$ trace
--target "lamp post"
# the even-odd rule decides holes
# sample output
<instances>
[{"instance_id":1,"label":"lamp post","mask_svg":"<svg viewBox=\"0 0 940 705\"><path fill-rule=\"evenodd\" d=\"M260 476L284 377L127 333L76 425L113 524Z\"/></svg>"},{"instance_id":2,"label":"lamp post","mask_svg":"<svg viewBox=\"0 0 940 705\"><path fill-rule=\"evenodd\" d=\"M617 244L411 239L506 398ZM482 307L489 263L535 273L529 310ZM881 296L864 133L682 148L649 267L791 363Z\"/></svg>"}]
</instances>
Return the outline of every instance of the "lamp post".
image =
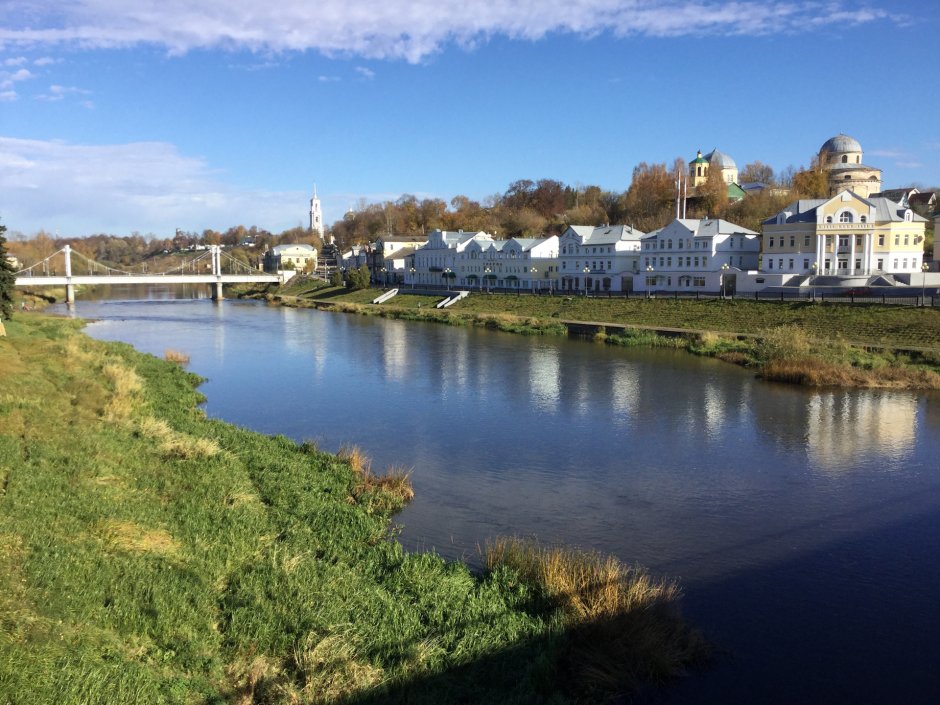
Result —
<instances>
[{"instance_id":1,"label":"lamp post","mask_svg":"<svg viewBox=\"0 0 940 705\"><path fill-rule=\"evenodd\" d=\"M409 270L412 278L412 290L414 290L415 286L415 280L416 268L412 266Z\"/></svg>"},{"instance_id":2,"label":"lamp post","mask_svg":"<svg viewBox=\"0 0 940 705\"><path fill-rule=\"evenodd\" d=\"M448 288L448 280L452 271L450 268L445 268L442 273L442 279L445 285L445 289Z\"/></svg>"},{"instance_id":3,"label":"lamp post","mask_svg":"<svg viewBox=\"0 0 940 705\"><path fill-rule=\"evenodd\" d=\"M537 268L533 266L530 270L530 273L533 275L531 284L534 284L535 276L538 272ZM536 290L534 286L530 285L530 289L533 291Z\"/></svg>"},{"instance_id":4,"label":"lamp post","mask_svg":"<svg viewBox=\"0 0 940 705\"><path fill-rule=\"evenodd\" d=\"M812 300L815 301L815 280L816 274L818 270L818 262L813 262L812 267L811 282L811 286Z\"/></svg>"},{"instance_id":5,"label":"lamp post","mask_svg":"<svg viewBox=\"0 0 940 705\"><path fill-rule=\"evenodd\" d=\"M647 299L651 298L651 291L652 273L654 269L650 264L646 268L647 275L646 280L646 287Z\"/></svg>"},{"instance_id":6,"label":"lamp post","mask_svg":"<svg viewBox=\"0 0 940 705\"><path fill-rule=\"evenodd\" d=\"M926 274L930 267L928 263L923 263L921 267L922 275L922 294L921 299L922 303L922 307L926 306L925 289Z\"/></svg>"},{"instance_id":7,"label":"lamp post","mask_svg":"<svg viewBox=\"0 0 940 705\"><path fill-rule=\"evenodd\" d=\"M383 283L383 287L387 287L388 283L388 279L387 270L384 266L380 268L380 271L382 275Z\"/></svg>"},{"instance_id":8,"label":"lamp post","mask_svg":"<svg viewBox=\"0 0 940 705\"><path fill-rule=\"evenodd\" d=\"M721 265L720 281L721 285L721 294L723 300L725 297L725 280L726 272L730 269L730 265L726 262Z\"/></svg>"},{"instance_id":9,"label":"lamp post","mask_svg":"<svg viewBox=\"0 0 940 705\"><path fill-rule=\"evenodd\" d=\"M584 274L584 288L585 296L587 296L587 275L590 271L590 267L586 266L582 270Z\"/></svg>"},{"instance_id":10,"label":"lamp post","mask_svg":"<svg viewBox=\"0 0 940 705\"><path fill-rule=\"evenodd\" d=\"M487 285L486 289L488 294L490 291L490 280L489 276L492 271L490 267L484 267L484 277L486 280Z\"/></svg>"}]
</instances>

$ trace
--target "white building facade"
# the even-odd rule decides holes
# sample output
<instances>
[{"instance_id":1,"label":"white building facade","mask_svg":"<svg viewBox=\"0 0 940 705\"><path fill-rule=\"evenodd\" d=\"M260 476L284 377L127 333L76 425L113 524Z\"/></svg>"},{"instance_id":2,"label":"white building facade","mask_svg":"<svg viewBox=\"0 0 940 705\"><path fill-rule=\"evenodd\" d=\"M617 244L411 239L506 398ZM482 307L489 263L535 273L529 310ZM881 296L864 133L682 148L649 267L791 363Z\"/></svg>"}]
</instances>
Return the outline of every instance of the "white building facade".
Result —
<instances>
[{"instance_id":1,"label":"white building facade","mask_svg":"<svg viewBox=\"0 0 940 705\"><path fill-rule=\"evenodd\" d=\"M675 219L668 225L645 236L642 241L640 271L636 277L635 289L639 291L662 291L696 293L730 293L734 290L736 275L744 271L757 269L760 249L760 237L758 233L721 219Z\"/></svg>"},{"instance_id":2,"label":"white building facade","mask_svg":"<svg viewBox=\"0 0 940 705\"><path fill-rule=\"evenodd\" d=\"M633 290L634 275L639 272L639 262L641 238L646 234L627 225L588 226L572 225L559 238L559 263L558 280L561 290L571 292L621 292Z\"/></svg>"}]
</instances>

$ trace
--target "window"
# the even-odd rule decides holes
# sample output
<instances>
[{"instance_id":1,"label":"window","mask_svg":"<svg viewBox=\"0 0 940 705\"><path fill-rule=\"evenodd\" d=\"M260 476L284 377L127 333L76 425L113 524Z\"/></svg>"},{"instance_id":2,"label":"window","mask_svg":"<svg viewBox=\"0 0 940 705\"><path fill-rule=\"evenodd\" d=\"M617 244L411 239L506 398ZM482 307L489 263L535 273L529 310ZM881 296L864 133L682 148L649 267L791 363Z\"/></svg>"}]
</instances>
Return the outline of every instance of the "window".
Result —
<instances>
[{"instance_id":1,"label":"window","mask_svg":"<svg viewBox=\"0 0 940 705\"><path fill-rule=\"evenodd\" d=\"M791 248L795 247L795 236L793 236L791 235L789 239L789 245Z\"/></svg>"},{"instance_id":2,"label":"window","mask_svg":"<svg viewBox=\"0 0 940 705\"><path fill-rule=\"evenodd\" d=\"M900 244L900 236L897 234L895 234L894 241L894 245L897 246Z\"/></svg>"},{"instance_id":3,"label":"window","mask_svg":"<svg viewBox=\"0 0 940 705\"><path fill-rule=\"evenodd\" d=\"M833 219L831 215L830 216L826 216L825 222L828 223L832 223L833 221Z\"/></svg>"},{"instance_id":4,"label":"window","mask_svg":"<svg viewBox=\"0 0 940 705\"><path fill-rule=\"evenodd\" d=\"M906 270L908 267L908 259L906 258L904 258L902 264L902 269Z\"/></svg>"},{"instance_id":5,"label":"window","mask_svg":"<svg viewBox=\"0 0 940 705\"><path fill-rule=\"evenodd\" d=\"M849 223L853 222L853 214L847 211L843 211L838 218L841 223Z\"/></svg>"},{"instance_id":6,"label":"window","mask_svg":"<svg viewBox=\"0 0 940 705\"><path fill-rule=\"evenodd\" d=\"M898 259L896 258L894 258L893 263L893 268L896 270L898 267Z\"/></svg>"},{"instance_id":7,"label":"window","mask_svg":"<svg viewBox=\"0 0 940 705\"><path fill-rule=\"evenodd\" d=\"M883 247L885 244L885 235L883 234L879 234L878 239L878 245Z\"/></svg>"},{"instance_id":8,"label":"window","mask_svg":"<svg viewBox=\"0 0 940 705\"><path fill-rule=\"evenodd\" d=\"M848 163L848 157L847 155L843 155L842 158L842 163Z\"/></svg>"},{"instance_id":9,"label":"window","mask_svg":"<svg viewBox=\"0 0 940 705\"><path fill-rule=\"evenodd\" d=\"M694 264L697 269L699 266L699 257L696 256L694 259Z\"/></svg>"},{"instance_id":10,"label":"window","mask_svg":"<svg viewBox=\"0 0 940 705\"><path fill-rule=\"evenodd\" d=\"M909 245L909 236L910 235L906 234L904 236L904 244L905 246Z\"/></svg>"},{"instance_id":11,"label":"window","mask_svg":"<svg viewBox=\"0 0 940 705\"><path fill-rule=\"evenodd\" d=\"M833 240L833 236L829 235L826 236L825 245L828 250L832 247Z\"/></svg>"},{"instance_id":12,"label":"window","mask_svg":"<svg viewBox=\"0 0 940 705\"><path fill-rule=\"evenodd\" d=\"M860 236L856 236L855 243L855 245L857 248L862 246L862 237Z\"/></svg>"},{"instance_id":13,"label":"window","mask_svg":"<svg viewBox=\"0 0 940 705\"><path fill-rule=\"evenodd\" d=\"M672 265L672 258L671 256L667 258L667 264L670 268Z\"/></svg>"},{"instance_id":14,"label":"window","mask_svg":"<svg viewBox=\"0 0 940 705\"><path fill-rule=\"evenodd\" d=\"M702 266L703 268L707 267L708 259L708 257L707 256L703 256L702 259Z\"/></svg>"},{"instance_id":15,"label":"window","mask_svg":"<svg viewBox=\"0 0 940 705\"><path fill-rule=\"evenodd\" d=\"M775 238L771 237L769 239L769 248L773 248L774 246L774 239Z\"/></svg>"},{"instance_id":16,"label":"window","mask_svg":"<svg viewBox=\"0 0 940 705\"><path fill-rule=\"evenodd\" d=\"M705 285L705 278L703 277L694 277L693 280L693 286L698 287L704 287Z\"/></svg>"},{"instance_id":17,"label":"window","mask_svg":"<svg viewBox=\"0 0 940 705\"><path fill-rule=\"evenodd\" d=\"M788 267L791 271L794 267L794 261L793 259L789 259L788 262Z\"/></svg>"},{"instance_id":18,"label":"window","mask_svg":"<svg viewBox=\"0 0 940 705\"><path fill-rule=\"evenodd\" d=\"M785 261L781 258L779 259L778 260L778 269L783 269L783 261Z\"/></svg>"},{"instance_id":19,"label":"window","mask_svg":"<svg viewBox=\"0 0 940 705\"><path fill-rule=\"evenodd\" d=\"M773 270L773 261L772 259L768 259L768 270Z\"/></svg>"},{"instance_id":20,"label":"window","mask_svg":"<svg viewBox=\"0 0 940 705\"><path fill-rule=\"evenodd\" d=\"M884 269L884 259L878 259L877 262L877 269L881 271L882 270Z\"/></svg>"},{"instance_id":21,"label":"window","mask_svg":"<svg viewBox=\"0 0 940 705\"><path fill-rule=\"evenodd\" d=\"M860 218L860 222L863 223L867 223L867 216L865 215L861 215Z\"/></svg>"},{"instance_id":22,"label":"window","mask_svg":"<svg viewBox=\"0 0 940 705\"><path fill-rule=\"evenodd\" d=\"M804 270L808 270L809 268L809 260L805 258L804 257L803 264L803 268Z\"/></svg>"},{"instance_id":23,"label":"window","mask_svg":"<svg viewBox=\"0 0 940 705\"><path fill-rule=\"evenodd\" d=\"M810 237L811 236L808 235L804 236L804 240L803 244L805 248L810 246Z\"/></svg>"},{"instance_id":24,"label":"window","mask_svg":"<svg viewBox=\"0 0 940 705\"><path fill-rule=\"evenodd\" d=\"M861 269L861 260L860 258L856 258L855 261L855 269L857 270Z\"/></svg>"}]
</instances>

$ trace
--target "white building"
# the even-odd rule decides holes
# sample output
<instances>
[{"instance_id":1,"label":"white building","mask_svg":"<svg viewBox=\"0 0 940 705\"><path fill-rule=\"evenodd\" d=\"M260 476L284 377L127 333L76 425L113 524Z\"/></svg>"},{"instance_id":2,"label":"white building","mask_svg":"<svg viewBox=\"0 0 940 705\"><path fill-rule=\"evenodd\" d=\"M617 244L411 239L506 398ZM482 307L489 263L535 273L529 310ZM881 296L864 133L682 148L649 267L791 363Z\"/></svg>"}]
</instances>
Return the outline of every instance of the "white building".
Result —
<instances>
[{"instance_id":1,"label":"white building","mask_svg":"<svg viewBox=\"0 0 940 705\"><path fill-rule=\"evenodd\" d=\"M472 240L455 259L456 286L531 291L547 291L557 288L559 239L557 235L541 238L513 238L509 240Z\"/></svg>"},{"instance_id":2,"label":"white building","mask_svg":"<svg viewBox=\"0 0 940 705\"><path fill-rule=\"evenodd\" d=\"M428 242L414 252L414 272L409 271L404 279L406 283L419 286L426 285L436 286L453 284L457 277L456 270L457 257L462 253L470 243L475 241L489 243L493 241L493 237L483 231L475 232L435 230L428 234Z\"/></svg>"},{"instance_id":3,"label":"white building","mask_svg":"<svg viewBox=\"0 0 940 705\"><path fill-rule=\"evenodd\" d=\"M640 240L646 234L626 225L607 225L599 227L572 225L559 237L559 259L560 263L559 280L561 289L565 291L621 292L631 290L633 286L633 275L639 271Z\"/></svg>"},{"instance_id":4,"label":"white building","mask_svg":"<svg viewBox=\"0 0 940 705\"><path fill-rule=\"evenodd\" d=\"M288 270L313 272L317 267L317 249L307 244L280 244L265 252L264 257L264 270L270 272L278 272Z\"/></svg>"},{"instance_id":5,"label":"white building","mask_svg":"<svg viewBox=\"0 0 940 705\"><path fill-rule=\"evenodd\" d=\"M734 289L734 280L739 272L757 269L760 249L760 237L758 233L721 219L676 219L666 226L645 236L642 241L641 271L636 278L636 289L641 291L720 292L731 293Z\"/></svg>"}]
</instances>

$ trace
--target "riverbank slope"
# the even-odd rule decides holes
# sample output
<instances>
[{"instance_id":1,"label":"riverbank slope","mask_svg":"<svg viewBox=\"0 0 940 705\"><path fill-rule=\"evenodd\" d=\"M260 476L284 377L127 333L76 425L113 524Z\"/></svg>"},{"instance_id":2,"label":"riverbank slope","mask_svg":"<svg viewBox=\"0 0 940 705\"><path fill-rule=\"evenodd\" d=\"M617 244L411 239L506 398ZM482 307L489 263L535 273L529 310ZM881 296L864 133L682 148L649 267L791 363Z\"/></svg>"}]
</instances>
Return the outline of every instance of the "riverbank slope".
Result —
<instances>
[{"instance_id":1,"label":"riverbank slope","mask_svg":"<svg viewBox=\"0 0 940 705\"><path fill-rule=\"evenodd\" d=\"M477 325L515 333L565 335L574 331L610 345L677 347L699 355L711 356L752 368L764 379L815 386L924 389L940 389L940 309L872 304L858 305L806 302L581 297L474 293L442 311L433 306L442 296L412 295L407 289L383 304L371 304L378 290L353 291L301 281L281 290L267 293L268 300L284 305L305 306L393 318L442 322L451 325Z\"/></svg>"},{"instance_id":2,"label":"riverbank slope","mask_svg":"<svg viewBox=\"0 0 940 705\"><path fill-rule=\"evenodd\" d=\"M125 703L465 702L470 703L604 702L610 695L674 675L704 655L703 640L682 623L676 613L677 587L595 555L541 549L519 541L496 542L487 553L483 575L429 553L404 553L389 521L411 491L399 472L375 476L360 452L350 448L338 457L282 437L268 437L205 417L200 410L199 377L121 344L95 342L82 334L74 321L22 314L9 322L0 351L0 702Z\"/></svg>"}]
</instances>

